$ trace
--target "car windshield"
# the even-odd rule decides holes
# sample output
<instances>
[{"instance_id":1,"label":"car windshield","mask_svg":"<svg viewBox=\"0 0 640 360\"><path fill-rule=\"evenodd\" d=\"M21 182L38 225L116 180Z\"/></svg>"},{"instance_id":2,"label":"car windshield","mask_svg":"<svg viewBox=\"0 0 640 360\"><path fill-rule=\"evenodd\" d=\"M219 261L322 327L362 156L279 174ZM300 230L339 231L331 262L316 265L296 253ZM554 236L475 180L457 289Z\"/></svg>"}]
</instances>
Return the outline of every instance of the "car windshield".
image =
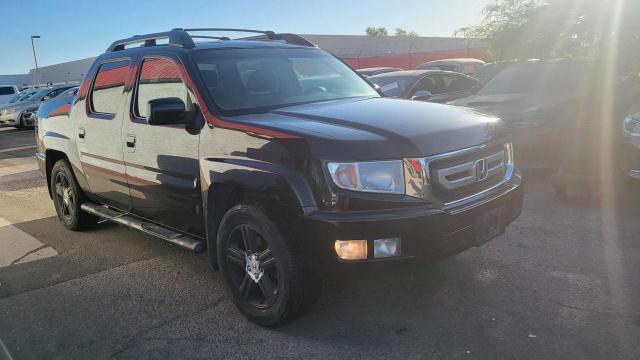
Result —
<instances>
[{"instance_id":1,"label":"car windshield","mask_svg":"<svg viewBox=\"0 0 640 360\"><path fill-rule=\"evenodd\" d=\"M193 56L202 77L213 100L219 109L228 114L254 113L265 112L275 108L298 104L358 97L374 97L379 96L374 88L338 59L318 49L280 48L251 48L249 49L213 49L196 52Z\"/></svg>"},{"instance_id":2,"label":"car windshield","mask_svg":"<svg viewBox=\"0 0 640 360\"><path fill-rule=\"evenodd\" d=\"M60 93L59 97L71 96L75 96L77 93L79 89L79 87L73 87L75 88L71 88L65 91L61 94Z\"/></svg>"},{"instance_id":3,"label":"car windshield","mask_svg":"<svg viewBox=\"0 0 640 360\"><path fill-rule=\"evenodd\" d=\"M49 92L52 89L47 88L36 92L24 99L24 101L33 101L38 100Z\"/></svg>"},{"instance_id":4,"label":"car windshield","mask_svg":"<svg viewBox=\"0 0 640 360\"><path fill-rule=\"evenodd\" d=\"M33 91L26 91L21 93L20 93L13 97L9 102L12 103L19 102L24 100L34 93Z\"/></svg>"},{"instance_id":5,"label":"car windshield","mask_svg":"<svg viewBox=\"0 0 640 360\"><path fill-rule=\"evenodd\" d=\"M367 79L374 84L380 86L380 90L387 96L392 97L401 97L408 89L414 81L415 79L411 77L403 76L384 76L378 77L374 76Z\"/></svg>"},{"instance_id":6,"label":"car windshield","mask_svg":"<svg viewBox=\"0 0 640 360\"><path fill-rule=\"evenodd\" d=\"M506 69L500 72L479 91L477 95L483 95L537 93L541 92L552 93L563 93L571 91L579 87L580 77L580 70L576 70L576 67L562 66L515 66Z\"/></svg>"}]
</instances>

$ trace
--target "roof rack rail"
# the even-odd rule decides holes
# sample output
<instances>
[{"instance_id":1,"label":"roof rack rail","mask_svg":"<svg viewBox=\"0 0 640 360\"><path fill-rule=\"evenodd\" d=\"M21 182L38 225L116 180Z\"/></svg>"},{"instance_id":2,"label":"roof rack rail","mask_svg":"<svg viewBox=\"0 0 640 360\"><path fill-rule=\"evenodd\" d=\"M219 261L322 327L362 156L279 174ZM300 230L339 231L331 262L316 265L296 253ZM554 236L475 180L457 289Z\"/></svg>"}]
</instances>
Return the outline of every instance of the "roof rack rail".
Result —
<instances>
[{"instance_id":1,"label":"roof rack rail","mask_svg":"<svg viewBox=\"0 0 640 360\"><path fill-rule=\"evenodd\" d=\"M163 39L167 39L170 46L182 47L185 48L192 48L196 46L189 34L181 29L177 28L167 32L162 32L143 35L136 35L132 37L119 40L112 43L106 51L109 52L124 50L126 45L129 45L137 43L143 43L143 46L152 46L156 45L156 40Z\"/></svg>"},{"instance_id":2,"label":"roof rack rail","mask_svg":"<svg viewBox=\"0 0 640 360\"><path fill-rule=\"evenodd\" d=\"M278 33L276 35L279 40L282 40L289 44L311 47L317 47L317 45L311 42L305 38L299 35L291 33Z\"/></svg>"},{"instance_id":3,"label":"roof rack rail","mask_svg":"<svg viewBox=\"0 0 640 360\"><path fill-rule=\"evenodd\" d=\"M142 46L155 46L157 40L164 39L168 39L168 45L189 49L195 47L194 38L198 38L224 40L230 40L230 37L220 36L191 35L187 32L246 32L260 34L255 36L246 37L240 39L247 40L272 41L283 41L287 43L301 46L316 47L316 45L299 35L288 33L283 33L277 34L272 31L268 31L245 29L221 28L195 28L187 29L175 28L170 31L141 35L136 35L129 38L118 40L112 43L106 51L110 52L124 50L127 45L142 43Z\"/></svg>"},{"instance_id":4,"label":"roof rack rail","mask_svg":"<svg viewBox=\"0 0 640 360\"><path fill-rule=\"evenodd\" d=\"M266 35L270 40L276 40L276 36L275 32L271 31L256 30L248 29L226 28L191 28L189 29L184 29L185 32L200 32L204 31L211 32L242 32L257 33Z\"/></svg>"}]
</instances>

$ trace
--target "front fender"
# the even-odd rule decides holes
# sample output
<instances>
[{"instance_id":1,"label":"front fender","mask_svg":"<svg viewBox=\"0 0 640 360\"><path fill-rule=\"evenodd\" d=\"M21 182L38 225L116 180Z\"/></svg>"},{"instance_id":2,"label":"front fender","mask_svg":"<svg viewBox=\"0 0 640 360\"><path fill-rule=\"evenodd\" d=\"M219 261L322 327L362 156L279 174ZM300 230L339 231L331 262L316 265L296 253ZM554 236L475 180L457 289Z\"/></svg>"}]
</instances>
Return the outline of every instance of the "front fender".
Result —
<instances>
[{"instance_id":1,"label":"front fender","mask_svg":"<svg viewBox=\"0 0 640 360\"><path fill-rule=\"evenodd\" d=\"M302 174L272 163L242 158L207 158L200 160L202 196L204 216L206 223L206 236L210 259L215 268L216 260L215 248L218 225L228 208L239 201L255 202L265 202L281 209L285 209L296 215L308 214L316 210L316 203L311 188Z\"/></svg>"},{"instance_id":2,"label":"front fender","mask_svg":"<svg viewBox=\"0 0 640 360\"><path fill-rule=\"evenodd\" d=\"M307 181L300 173L272 163L242 158L231 158L206 158L201 161L201 175L203 191L208 195L202 199L208 199L219 189L234 189L249 193L257 198L273 201L280 205L293 208L301 214L308 214L316 209L316 203L311 189ZM204 204L203 209L207 209L213 204Z\"/></svg>"}]
</instances>

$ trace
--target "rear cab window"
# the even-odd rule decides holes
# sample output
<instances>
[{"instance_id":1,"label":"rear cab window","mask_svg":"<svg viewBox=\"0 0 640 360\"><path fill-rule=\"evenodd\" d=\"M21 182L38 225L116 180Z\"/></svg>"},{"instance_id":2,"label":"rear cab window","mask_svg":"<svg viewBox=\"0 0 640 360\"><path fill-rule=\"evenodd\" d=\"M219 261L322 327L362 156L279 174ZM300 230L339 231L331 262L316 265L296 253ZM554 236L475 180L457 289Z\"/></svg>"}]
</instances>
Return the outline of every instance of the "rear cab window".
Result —
<instances>
[{"instance_id":1,"label":"rear cab window","mask_svg":"<svg viewBox=\"0 0 640 360\"><path fill-rule=\"evenodd\" d=\"M113 116L117 113L121 103L121 98L126 80L129 72L129 60L118 60L101 64L96 74L90 96L90 109L92 114L100 114Z\"/></svg>"}]
</instances>

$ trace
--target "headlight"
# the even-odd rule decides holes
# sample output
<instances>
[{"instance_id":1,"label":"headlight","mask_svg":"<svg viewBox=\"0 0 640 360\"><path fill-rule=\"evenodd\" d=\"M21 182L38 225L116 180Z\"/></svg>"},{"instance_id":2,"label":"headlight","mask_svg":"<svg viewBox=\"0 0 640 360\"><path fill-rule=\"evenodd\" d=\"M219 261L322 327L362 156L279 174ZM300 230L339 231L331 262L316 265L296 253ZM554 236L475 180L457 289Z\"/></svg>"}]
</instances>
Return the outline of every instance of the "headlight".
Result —
<instances>
[{"instance_id":1,"label":"headlight","mask_svg":"<svg viewBox=\"0 0 640 360\"><path fill-rule=\"evenodd\" d=\"M394 160L390 161L363 162L345 163L340 163L332 162L328 163L328 169L335 185L343 189L355 191L366 192L394 194L404 194L405 192L403 164L401 160Z\"/></svg>"},{"instance_id":2,"label":"headlight","mask_svg":"<svg viewBox=\"0 0 640 360\"><path fill-rule=\"evenodd\" d=\"M16 111L16 109L14 108L8 108L10 109L6 109L5 112L5 113L9 114L17 112Z\"/></svg>"},{"instance_id":3,"label":"headlight","mask_svg":"<svg viewBox=\"0 0 640 360\"><path fill-rule=\"evenodd\" d=\"M632 135L639 136L640 136L640 119L638 119L639 114L635 116L630 115L625 118L624 121L624 128L626 132Z\"/></svg>"}]
</instances>

